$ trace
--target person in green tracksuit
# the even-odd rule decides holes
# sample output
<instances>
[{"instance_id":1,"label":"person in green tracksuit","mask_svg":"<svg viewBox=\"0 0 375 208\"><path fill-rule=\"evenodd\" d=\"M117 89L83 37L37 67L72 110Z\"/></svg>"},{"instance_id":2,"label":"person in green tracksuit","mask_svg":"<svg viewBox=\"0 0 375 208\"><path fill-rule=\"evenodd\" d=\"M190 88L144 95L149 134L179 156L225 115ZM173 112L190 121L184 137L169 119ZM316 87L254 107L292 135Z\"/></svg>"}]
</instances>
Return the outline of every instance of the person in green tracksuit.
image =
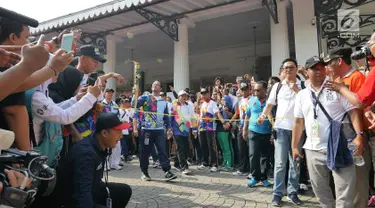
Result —
<instances>
[{"instance_id":1,"label":"person in green tracksuit","mask_svg":"<svg viewBox=\"0 0 375 208\"><path fill-rule=\"evenodd\" d=\"M230 128L226 130L220 120L218 120L216 129L217 139L223 155L223 159L222 168L220 168L224 171L230 171L232 168L232 153L233 149L232 147L232 143L229 136L230 136ZM232 117L231 108L232 105L231 100L229 96L224 96L222 102L218 102L219 104L219 109L224 119L228 119Z\"/></svg>"}]
</instances>

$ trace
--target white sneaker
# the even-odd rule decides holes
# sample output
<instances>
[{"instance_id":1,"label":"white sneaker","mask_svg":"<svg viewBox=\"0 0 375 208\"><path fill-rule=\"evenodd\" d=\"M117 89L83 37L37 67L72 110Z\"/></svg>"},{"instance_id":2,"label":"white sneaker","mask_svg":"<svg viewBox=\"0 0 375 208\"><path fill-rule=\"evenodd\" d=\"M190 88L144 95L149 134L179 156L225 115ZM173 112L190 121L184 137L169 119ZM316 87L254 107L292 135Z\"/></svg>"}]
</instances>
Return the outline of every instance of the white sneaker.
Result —
<instances>
[{"instance_id":1,"label":"white sneaker","mask_svg":"<svg viewBox=\"0 0 375 208\"><path fill-rule=\"evenodd\" d=\"M245 174L246 173L241 173L243 172L236 170L238 171L233 172L232 175L235 176L244 176Z\"/></svg>"},{"instance_id":2,"label":"white sneaker","mask_svg":"<svg viewBox=\"0 0 375 208\"><path fill-rule=\"evenodd\" d=\"M209 170L212 172L217 172L218 170L218 168L217 167L213 167Z\"/></svg>"},{"instance_id":3,"label":"white sneaker","mask_svg":"<svg viewBox=\"0 0 375 208\"><path fill-rule=\"evenodd\" d=\"M306 191L310 190L309 189L307 185L302 183L300 185L300 189Z\"/></svg>"},{"instance_id":4,"label":"white sneaker","mask_svg":"<svg viewBox=\"0 0 375 208\"><path fill-rule=\"evenodd\" d=\"M249 179L253 178L252 174L250 172L249 175L248 174L247 179L251 180Z\"/></svg>"},{"instance_id":5,"label":"white sneaker","mask_svg":"<svg viewBox=\"0 0 375 208\"><path fill-rule=\"evenodd\" d=\"M138 157L136 155L132 155L132 159L136 159Z\"/></svg>"},{"instance_id":6,"label":"white sneaker","mask_svg":"<svg viewBox=\"0 0 375 208\"><path fill-rule=\"evenodd\" d=\"M116 164L114 165L113 166L112 164L111 169L117 170L121 170L122 168L120 165Z\"/></svg>"},{"instance_id":7,"label":"white sneaker","mask_svg":"<svg viewBox=\"0 0 375 208\"><path fill-rule=\"evenodd\" d=\"M207 167L203 165L200 165L200 167L199 165L197 169L199 170L203 170Z\"/></svg>"},{"instance_id":8,"label":"white sneaker","mask_svg":"<svg viewBox=\"0 0 375 208\"><path fill-rule=\"evenodd\" d=\"M191 173L192 172L188 169L186 169L182 171L182 175L183 174L187 175Z\"/></svg>"}]
</instances>

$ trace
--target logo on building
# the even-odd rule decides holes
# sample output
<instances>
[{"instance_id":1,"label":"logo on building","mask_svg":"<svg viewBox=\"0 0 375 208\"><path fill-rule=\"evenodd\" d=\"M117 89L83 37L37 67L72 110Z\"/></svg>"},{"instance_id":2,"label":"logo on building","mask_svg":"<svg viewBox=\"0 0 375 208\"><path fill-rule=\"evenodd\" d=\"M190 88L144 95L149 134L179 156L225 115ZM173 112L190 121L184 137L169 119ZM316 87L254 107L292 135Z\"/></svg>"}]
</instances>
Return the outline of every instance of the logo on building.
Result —
<instances>
[{"instance_id":1,"label":"logo on building","mask_svg":"<svg viewBox=\"0 0 375 208\"><path fill-rule=\"evenodd\" d=\"M339 33L339 37L344 38L348 38L359 37L360 33L359 34L360 28L360 14L358 9L339 9L337 15L337 24Z\"/></svg>"}]
</instances>

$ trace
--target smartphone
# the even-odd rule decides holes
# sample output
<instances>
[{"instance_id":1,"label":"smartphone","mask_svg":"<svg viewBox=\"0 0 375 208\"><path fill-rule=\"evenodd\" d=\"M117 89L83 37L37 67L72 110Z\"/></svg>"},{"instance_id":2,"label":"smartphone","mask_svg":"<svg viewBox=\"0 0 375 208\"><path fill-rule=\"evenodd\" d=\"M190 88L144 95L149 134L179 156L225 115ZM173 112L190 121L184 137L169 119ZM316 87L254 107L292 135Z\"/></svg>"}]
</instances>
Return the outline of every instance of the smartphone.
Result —
<instances>
[{"instance_id":1,"label":"smartphone","mask_svg":"<svg viewBox=\"0 0 375 208\"><path fill-rule=\"evenodd\" d=\"M72 33L68 33L70 34L65 34L63 35L61 45L61 49L66 50L64 51L68 52L72 51L72 49L74 38L74 34Z\"/></svg>"},{"instance_id":2,"label":"smartphone","mask_svg":"<svg viewBox=\"0 0 375 208\"><path fill-rule=\"evenodd\" d=\"M88 78L87 81L87 85L94 86L96 81L98 78L98 73L91 73Z\"/></svg>"}]
</instances>

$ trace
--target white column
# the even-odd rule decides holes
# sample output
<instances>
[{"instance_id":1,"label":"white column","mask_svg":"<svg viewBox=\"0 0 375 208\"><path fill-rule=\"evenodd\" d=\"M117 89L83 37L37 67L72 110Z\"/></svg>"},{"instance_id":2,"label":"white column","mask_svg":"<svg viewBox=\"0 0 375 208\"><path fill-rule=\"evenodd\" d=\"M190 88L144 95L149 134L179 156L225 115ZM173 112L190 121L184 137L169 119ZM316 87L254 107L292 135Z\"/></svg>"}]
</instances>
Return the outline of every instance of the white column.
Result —
<instances>
[{"instance_id":1,"label":"white column","mask_svg":"<svg viewBox=\"0 0 375 208\"><path fill-rule=\"evenodd\" d=\"M106 74L111 72L115 72L116 62L116 40L114 36L108 35L106 38L106 44L107 52L106 56L107 62L104 64L103 69L103 70ZM115 91L114 95L116 94L116 81L112 78L108 80L106 85L106 89L112 89ZM115 97L117 96L113 96L113 99L115 99Z\"/></svg>"},{"instance_id":2,"label":"white column","mask_svg":"<svg viewBox=\"0 0 375 208\"><path fill-rule=\"evenodd\" d=\"M312 21L314 18L314 0L293 0L292 2L293 6L294 22L295 45L296 53L296 58L299 64L304 66L307 59L315 55L319 56L318 52L317 31L316 24L313 25Z\"/></svg>"},{"instance_id":3,"label":"white column","mask_svg":"<svg viewBox=\"0 0 375 208\"><path fill-rule=\"evenodd\" d=\"M188 24L181 20L178 26L179 41L175 41L174 44L174 87L177 93L181 90L190 87L189 62L189 57L188 36Z\"/></svg>"},{"instance_id":4,"label":"white column","mask_svg":"<svg viewBox=\"0 0 375 208\"><path fill-rule=\"evenodd\" d=\"M273 19L274 18L270 17L271 25L271 54L272 72L272 76L277 76L279 72L279 71L282 61L290 56L289 42L288 33L287 16L286 11L286 7L287 1L277 1L278 17L279 23L275 24Z\"/></svg>"}]
</instances>

